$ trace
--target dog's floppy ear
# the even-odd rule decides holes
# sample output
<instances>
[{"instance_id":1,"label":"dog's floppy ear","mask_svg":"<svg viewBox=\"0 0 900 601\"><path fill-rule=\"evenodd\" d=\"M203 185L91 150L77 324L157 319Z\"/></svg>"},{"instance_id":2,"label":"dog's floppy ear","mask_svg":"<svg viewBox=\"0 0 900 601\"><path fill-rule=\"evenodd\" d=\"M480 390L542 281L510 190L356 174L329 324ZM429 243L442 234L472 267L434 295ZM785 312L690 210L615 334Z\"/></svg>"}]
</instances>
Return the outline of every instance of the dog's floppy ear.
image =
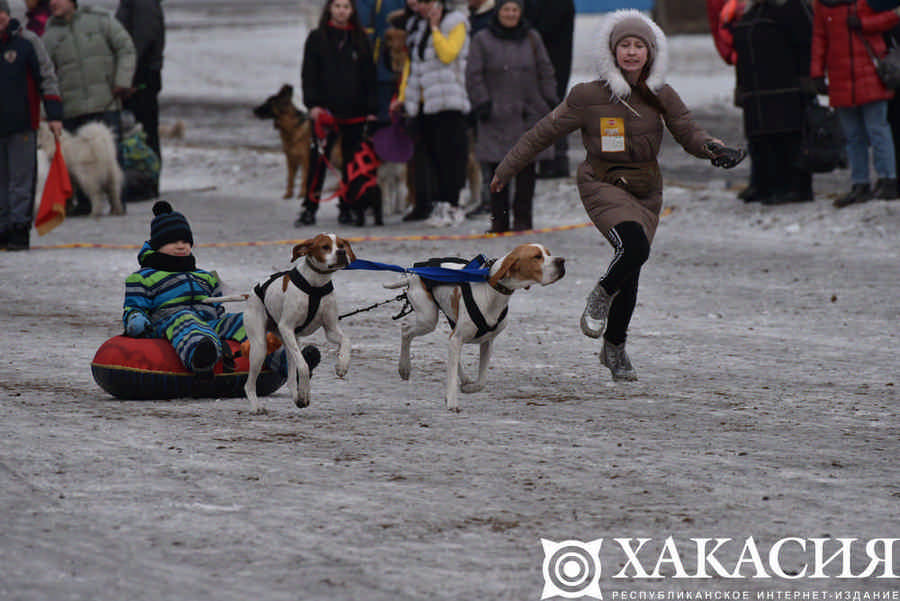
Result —
<instances>
[{"instance_id":1,"label":"dog's floppy ear","mask_svg":"<svg viewBox=\"0 0 900 601\"><path fill-rule=\"evenodd\" d=\"M292 252L292 257L291 262L295 261L299 257L304 256L309 254L312 248L313 240L308 239L294 246Z\"/></svg>"},{"instance_id":2,"label":"dog's floppy ear","mask_svg":"<svg viewBox=\"0 0 900 601\"><path fill-rule=\"evenodd\" d=\"M285 96L289 98L293 96L293 87L288 84L284 84L278 92L277 96L281 97Z\"/></svg>"},{"instance_id":3,"label":"dog's floppy ear","mask_svg":"<svg viewBox=\"0 0 900 601\"><path fill-rule=\"evenodd\" d=\"M510 270L517 261L517 257L512 254L508 254L504 259L499 269L495 274L491 276L488 282L490 285L494 286L507 275Z\"/></svg>"},{"instance_id":4,"label":"dog's floppy ear","mask_svg":"<svg viewBox=\"0 0 900 601\"><path fill-rule=\"evenodd\" d=\"M356 260L355 254L349 242L341 238L337 238L338 248L344 248L347 254L349 262L351 263Z\"/></svg>"}]
</instances>

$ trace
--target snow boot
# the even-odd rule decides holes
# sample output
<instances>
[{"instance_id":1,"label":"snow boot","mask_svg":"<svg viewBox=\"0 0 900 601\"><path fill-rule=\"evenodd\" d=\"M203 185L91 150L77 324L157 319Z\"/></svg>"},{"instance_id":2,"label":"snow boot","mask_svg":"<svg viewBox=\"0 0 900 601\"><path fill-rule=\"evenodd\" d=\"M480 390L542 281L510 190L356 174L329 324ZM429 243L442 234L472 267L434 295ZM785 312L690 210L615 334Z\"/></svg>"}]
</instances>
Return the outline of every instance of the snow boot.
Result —
<instances>
[{"instance_id":1,"label":"snow boot","mask_svg":"<svg viewBox=\"0 0 900 601\"><path fill-rule=\"evenodd\" d=\"M214 367L219 358L219 354L218 349L214 341L208 338L204 338L196 346L190 360L190 369L199 377L207 379L212 377Z\"/></svg>"},{"instance_id":2,"label":"snow boot","mask_svg":"<svg viewBox=\"0 0 900 601\"><path fill-rule=\"evenodd\" d=\"M877 199L890 200L898 198L898 182L896 178L882 178L877 181L872 196Z\"/></svg>"},{"instance_id":3,"label":"snow boot","mask_svg":"<svg viewBox=\"0 0 900 601\"><path fill-rule=\"evenodd\" d=\"M614 381L636 381L638 378L636 373L625 350L625 342L617 345L605 340L600 355L600 363L610 369Z\"/></svg>"},{"instance_id":4,"label":"snow boot","mask_svg":"<svg viewBox=\"0 0 900 601\"><path fill-rule=\"evenodd\" d=\"M615 295L608 294L599 281L588 295L585 308L581 317L580 326L584 335L593 338L599 338L603 333L610 306Z\"/></svg>"},{"instance_id":5,"label":"snow boot","mask_svg":"<svg viewBox=\"0 0 900 601\"><path fill-rule=\"evenodd\" d=\"M30 246L30 225L14 225L9 233L6 248L10 251L16 251L29 250Z\"/></svg>"},{"instance_id":6,"label":"snow boot","mask_svg":"<svg viewBox=\"0 0 900 601\"><path fill-rule=\"evenodd\" d=\"M846 195L839 198L834 201L833 206L837 208L843 208L855 204L867 202L868 200L872 199L872 193L869 184L853 184L851 187L851 191Z\"/></svg>"}]
</instances>

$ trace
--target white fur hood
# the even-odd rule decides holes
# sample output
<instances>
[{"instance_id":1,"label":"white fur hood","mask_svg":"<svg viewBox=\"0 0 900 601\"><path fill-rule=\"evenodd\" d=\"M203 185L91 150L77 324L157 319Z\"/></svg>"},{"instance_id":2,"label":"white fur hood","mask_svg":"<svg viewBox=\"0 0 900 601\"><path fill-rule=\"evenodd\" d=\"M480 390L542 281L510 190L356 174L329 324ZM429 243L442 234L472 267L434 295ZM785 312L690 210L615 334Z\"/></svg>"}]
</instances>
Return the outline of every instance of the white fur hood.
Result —
<instances>
[{"instance_id":1,"label":"white fur hood","mask_svg":"<svg viewBox=\"0 0 900 601\"><path fill-rule=\"evenodd\" d=\"M609 46L610 37L616 25L626 18L638 17L646 22L656 37L656 45L655 56L646 82L651 91L656 92L665 85L668 62L668 49L666 37L658 25L638 10L629 9L612 12L604 19L597 36L600 46L598 50L598 65L599 77L606 82L613 95L623 99L628 98L631 93L631 88L616 64L614 54Z\"/></svg>"}]
</instances>

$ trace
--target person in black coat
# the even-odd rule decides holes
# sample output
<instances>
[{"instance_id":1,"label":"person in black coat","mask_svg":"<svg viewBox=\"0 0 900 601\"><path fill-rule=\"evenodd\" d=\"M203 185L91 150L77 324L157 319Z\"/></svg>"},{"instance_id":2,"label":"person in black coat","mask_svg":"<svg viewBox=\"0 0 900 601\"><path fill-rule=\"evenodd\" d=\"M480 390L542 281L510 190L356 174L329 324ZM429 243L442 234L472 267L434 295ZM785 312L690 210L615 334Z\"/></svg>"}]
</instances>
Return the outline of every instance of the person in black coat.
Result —
<instances>
[{"instance_id":1,"label":"person in black coat","mask_svg":"<svg viewBox=\"0 0 900 601\"><path fill-rule=\"evenodd\" d=\"M798 168L797 163L802 146L802 129L806 105L815 93L809 80L810 57L812 37L812 15L804 0L750 0L743 15L732 25L736 63L738 101L743 110L745 133L751 141L749 146L754 170L754 179L751 183L756 195L745 200L757 200L765 204L813 201L812 174Z\"/></svg>"},{"instance_id":2,"label":"person in black coat","mask_svg":"<svg viewBox=\"0 0 900 601\"><path fill-rule=\"evenodd\" d=\"M367 121L374 121L377 111L376 74L370 42L362 26L353 0L327 0L317 28L310 33L305 43L301 77L304 103L309 110L309 116L313 123L319 120L334 120L333 126L329 130L322 148L313 134L309 174L304 202L295 226L314 224L327 167L323 159L329 156L333 146L340 137L343 161L342 184L348 183L347 169L362 142ZM345 224L354 221L349 200L341 196L339 200L339 223Z\"/></svg>"},{"instance_id":3,"label":"person in black coat","mask_svg":"<svg viewBox=\"0 0 900 601\"><path fill-rule=\"evenodd\" d=\"M131 111L142 126L147 138L147 143L161 160L159 133L159 113L158 96L162 88L161 72L163 67L163 57L165 45L165 30L164 15L160 0L120 0L116 13L116 17L132 37L137 55L137 63L132 85L135 92L122 103L125 109ZM158 179L150 192L150 197L159 196ZM138 200L141 198L130 198L130 200Z\"/></svg>"},{"instance_id":4,"label":"person in black coat","mask_svg":"<svg viewBox=\"0 0 900 601\"><path fill-rule=\"evenodd\" d=\"M575 10L574 0L525 0L525 18L540 34L548 53L553 66L557 82L557 98L566 98L572 68ZM539 170L538 177L569 177L568 148L566 137L562 137L556 142L554 159L539 162Z\"/></svg>"}]
</instances>

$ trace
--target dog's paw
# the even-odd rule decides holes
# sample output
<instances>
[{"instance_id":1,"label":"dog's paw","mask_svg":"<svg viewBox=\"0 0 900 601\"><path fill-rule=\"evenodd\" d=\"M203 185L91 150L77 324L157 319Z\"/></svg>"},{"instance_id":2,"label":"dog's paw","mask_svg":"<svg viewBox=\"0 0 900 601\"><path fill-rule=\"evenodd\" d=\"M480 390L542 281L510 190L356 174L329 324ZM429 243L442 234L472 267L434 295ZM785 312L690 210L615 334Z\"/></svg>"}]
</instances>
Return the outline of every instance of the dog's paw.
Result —
<instances>
[{"instance_id":1,"label":"dog's paw","mask_svg":"<svg viewBox=\"0 0 900 601\"><path fill-rule=\"evenodd\" d=\"M309 406L310 402L310 397L308 392L306 393L298 393L297 397L295 398L294 403L297 408L304 408Z\"/></svg>"},{"instance_id":2,"label":"dog's paw","mask_svg":"<svg viewBox=\"0 0 900 601\"><path fill-rule=\"evenodd\" d=\"M398 370L400 376L402 380L409 380L411 372L411 364L408 362L403 362L401 361L399 365Z\"/></svg>"},{"instance_id":3,"label":"dog's paw","mask_svg":"<svg viewBox=\"0 0 900 601\"><path fill-rule=\"evenodd\" d=\"M250 413L252 415L268 415L268 409L263 405L260 404L252 407Z\"/></svg>"},{"instance_id":4,"label":"dog's paw","mask_svg":"<svg viewBox=\"0 0 900 601\"><path fill-rule=\"evenodd\" d=\"M293 195L293 192L291 191L287 192L281 197L284 199L291 199Z\"/></svg>"},{"instance_id":5,"label":"dog's paw","mask_svg":"<svg viewBox=\"0 0 900 601\"><path fill-rule=\"evenodd\" d=\"M339 363L335 367L335 372L337 377L341 378L345 377L349 370L349 365L343 365Z\"/></svg>"},{"instance_id":6,"label":"dog's paw","mask_svg":"<svg viewBox=\"0 0 900 601\"><path fill-rule=\"evenodd\" d=\"M460 387L461 392L466 393L473 393L483 391L484 385L477 382L477 381L463 382Z\"/></svg>"}]
</instances>

